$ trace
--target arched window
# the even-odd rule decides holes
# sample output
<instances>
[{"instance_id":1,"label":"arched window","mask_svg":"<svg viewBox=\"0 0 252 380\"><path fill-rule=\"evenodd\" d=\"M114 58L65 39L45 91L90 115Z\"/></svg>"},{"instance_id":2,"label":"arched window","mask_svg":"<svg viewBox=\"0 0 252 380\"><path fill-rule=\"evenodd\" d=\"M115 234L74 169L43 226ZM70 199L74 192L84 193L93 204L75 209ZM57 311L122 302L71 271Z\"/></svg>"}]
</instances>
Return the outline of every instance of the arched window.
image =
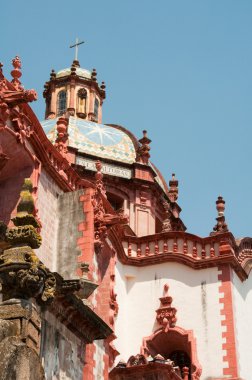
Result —
<instances>
[{"instance_id":1,"label":"arched window","mask_svg":"<svg viewBox=\"0 0 252 380\"><path fill-rule=\"evenodd\" d=\"M63 90L58 93L57 104L57 116L63 115L66 111L67 95L67 94L65 90Z\"/></svg>"},{"instance_id":2,"label":"arched window","mask_svg":"<svg viewBox=\"0 0 252 380\"><path fill-rule=\"evenodd\" d=\"M95 99L94 108L94 114L96 119L98 120L99 105L99 101L96 97Z\"/></svg>"}]
</instances>

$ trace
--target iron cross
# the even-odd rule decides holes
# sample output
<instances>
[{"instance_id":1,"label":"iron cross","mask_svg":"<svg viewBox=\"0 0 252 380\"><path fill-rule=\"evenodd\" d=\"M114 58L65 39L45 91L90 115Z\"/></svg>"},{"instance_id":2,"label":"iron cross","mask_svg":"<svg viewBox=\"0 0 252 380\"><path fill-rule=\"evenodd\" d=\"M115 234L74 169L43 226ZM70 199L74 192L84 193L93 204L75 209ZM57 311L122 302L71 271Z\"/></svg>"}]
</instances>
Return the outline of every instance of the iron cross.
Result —
<instances>
[{"instance_id":1,"label":"iron cross","mask_svg":"<svg viewBox=\"0 0 252 380\"><path fill-rule=\"evenodd\" d=\"M84 43L85 41L78 42L78 38L76 38L76 42L75 44L70 46L70 48L74 48L75 46L75 60L78 60L78 46Z\"/></svg>"}]
</instances>

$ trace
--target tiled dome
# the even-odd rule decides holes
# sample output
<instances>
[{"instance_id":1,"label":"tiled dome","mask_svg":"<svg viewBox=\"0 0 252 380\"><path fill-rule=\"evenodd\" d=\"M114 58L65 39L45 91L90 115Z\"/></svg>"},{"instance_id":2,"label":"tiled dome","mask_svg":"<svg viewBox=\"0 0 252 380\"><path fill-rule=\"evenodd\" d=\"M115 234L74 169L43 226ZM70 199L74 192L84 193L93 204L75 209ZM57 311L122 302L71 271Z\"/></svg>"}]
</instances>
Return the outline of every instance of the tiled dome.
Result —
<instances>
[{"instance_id":1,"label":"tiled dome","mask_svg":"<svg viewBox=\"0 0 252 380\"><path fill-rule=\"evenodd\" d=\"M68 131L69 137L69 146L75 148L80 152L102 158L104 158L126 163L131 164L136 161L136 153L134 145L130 137L123 131L114 127L93 122L77 118L71 116L69 119ZM49 140L53 143L55 142L57 136L56 123L58 119L48 119L40 123L42 126Z\"/></svg>"},{"instance_id":2,"label":"tiled dome","mask_svg":"<svg viewBox=\"0 0 252 380\"><path fill-rule=\"evenodd\" d=\"M90 79L91 77L91 72L85 69L78 67L76 67L76 75L78 75L80 77L86 78ZM56 73L56 78L64 77L70 75L71 73L71 69L70 67L61 70Z\"/></svg>"}]
</instances>

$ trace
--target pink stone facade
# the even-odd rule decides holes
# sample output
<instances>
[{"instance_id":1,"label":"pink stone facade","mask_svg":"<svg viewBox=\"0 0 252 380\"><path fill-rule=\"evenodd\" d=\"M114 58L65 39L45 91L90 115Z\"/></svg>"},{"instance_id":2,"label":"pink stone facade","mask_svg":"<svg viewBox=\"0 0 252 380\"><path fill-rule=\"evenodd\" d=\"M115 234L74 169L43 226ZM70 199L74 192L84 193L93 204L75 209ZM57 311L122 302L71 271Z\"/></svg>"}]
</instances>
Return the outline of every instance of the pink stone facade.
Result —
<instances>
[{"instance_id":1,"label":"pink stone facade","mask_svg":"<svg viewBox=\"0 0 252 380\"><path fill-rule=\"evenodd\" d=\"M168 185L151 160L151 142L145 130L139 140L129 131L117 125L102 125L102 106L105 99L105 85L97 82L97 72L81 69L79 63L74 61L70 68L51 73L50 80L45 84L46 119L43 129L28 103L36 98L35 93L21 89L19 60L15 60L11 83L0 73L0 218L9 229L17 212L20 189L25 178L31 179L33 186L32 193L36 209L34 213L39 220L42 244L37 251L38 257L50 270L66 276L66 292L73 276L89 284L93 292L87 293L81 301L92 317L85 327L90 334L103 322L111 333L106 338L81 340L67 326L74 328L76 309L72 306L65 312L64 307L55 306L56 319L49 314L45 315L45 322L49 325L48 349L53 356L55 338L59 339L53 369L50 363L43 363L49 380L53 380L52 370L59 379L86 380L111 379L146 379L152 375L161 380L161 372L169 379L202 380L239 379L252 373L252 366L246 355L251 351L251 339L246 343L241 325L243 320L236 309L242 308L248 319L252 317L250 307L251 289L252 245L250 238L237 240L229 230L225 215L225 202L221 196L216 200L217 222L209 236L203 237L187 232L181 217L181 209L178 203L178 181L173 173ZM88 152L70 144L71 126L69 120L74 117L77 138L84 136L90 148ZM102 156L102 150L118 149L123 142L134 159L127 161L118 154L119 158ZM51 142L47 137L50 120L54 120L55 141ZM61 358L66 349L66 362ZM78 301L81 294L75 289Z\"/></svg>"}]
</instances>

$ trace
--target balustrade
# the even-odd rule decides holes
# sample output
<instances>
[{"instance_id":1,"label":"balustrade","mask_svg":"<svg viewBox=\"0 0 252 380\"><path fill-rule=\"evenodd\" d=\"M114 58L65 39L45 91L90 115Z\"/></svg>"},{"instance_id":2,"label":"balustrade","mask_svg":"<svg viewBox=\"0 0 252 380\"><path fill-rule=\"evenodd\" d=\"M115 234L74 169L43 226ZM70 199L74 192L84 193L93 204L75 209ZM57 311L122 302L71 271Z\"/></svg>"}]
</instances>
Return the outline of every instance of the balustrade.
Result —
<instances>
[{"instance_id":1,"label":"balustrade","mask_svg":"<svg viewBox=\"0 0 252 380\"><path fill-rule=\"evenodd\" d=\"M141 237L141 238L129 236L124 238L123 244L125 252L128 257L133 257L140 258L152 256L165 255L181 255L192 258L196 260L207 260L219 256L219 242L207 237L206 240L198 238L197 241L193 239L192 235L178 237L176 236L169 236L169 233L163 234L162 233L157 236L157 235Z\"/></svg>"}]
</instances>

